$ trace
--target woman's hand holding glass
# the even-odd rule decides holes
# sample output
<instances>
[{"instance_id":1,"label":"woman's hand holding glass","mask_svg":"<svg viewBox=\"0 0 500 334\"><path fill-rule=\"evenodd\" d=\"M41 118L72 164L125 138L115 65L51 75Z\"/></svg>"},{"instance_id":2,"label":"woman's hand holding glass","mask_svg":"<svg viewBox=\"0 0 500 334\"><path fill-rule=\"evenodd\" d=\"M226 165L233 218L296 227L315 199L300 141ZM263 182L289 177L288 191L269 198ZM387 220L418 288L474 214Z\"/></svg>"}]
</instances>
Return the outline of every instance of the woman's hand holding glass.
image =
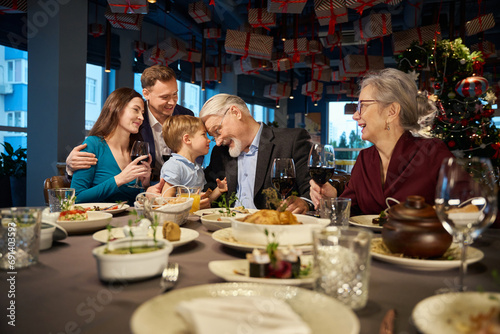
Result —
<instances>
[{"instance_id":1,"label":"woman's hand holding glass","mask_svg":"<svg viewBox=\"0 0 500 334\"><path fill-rule=\"evenodd\" d=\"M310 196L315 206L315 209L317 209L319 205L322 198L334 198L338 196L336 188L334 187L328 182L322 185L318 185L312 178L310 181Z\"/></svg>"},{"instance_id":2,"label":"woman's hand holding glass","mask_svg":"<svg viewBox=\"0 0 500 334\"><path fill-rule=\"evenodd\" d=\"M130 162L122 171L121 173L115 176L115 180L118 186L126 184L134 180L140 181L143 187L147 187L150 183L151 171L151 166L152 158L150 154L146 155L148 156L144 155L139 157Z\"/></svg>"}]
</instances>

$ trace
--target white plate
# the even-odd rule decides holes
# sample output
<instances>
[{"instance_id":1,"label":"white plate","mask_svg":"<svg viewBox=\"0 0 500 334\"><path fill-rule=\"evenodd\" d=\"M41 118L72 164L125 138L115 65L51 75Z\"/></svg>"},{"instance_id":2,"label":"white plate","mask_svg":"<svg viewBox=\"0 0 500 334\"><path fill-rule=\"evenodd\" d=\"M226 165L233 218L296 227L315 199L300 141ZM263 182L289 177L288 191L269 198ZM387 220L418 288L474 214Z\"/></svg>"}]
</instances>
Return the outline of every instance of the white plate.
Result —
<instances>
[{"instance_id":1,"label":"white plate","mask_svg":"<svg viewBox=\"0 0 500 334\"><path fill-rule=\"evenodd\" d=\"M212 214L219 213L220 210L224 210L221 208L207 208L209 209L204 209L196 211L192 214L199 216L208 215ZM257 209L246 209L249 211L249 215L250 214L254 213L260 210Z\"/></svg>"},{"instance_id":2,"label":"white plate","mask_svg":"<svg viewBox=\"0 0 500 334\"><path fill-rule=\"evenodd\" d=\"M57 220L57 224L64 228L69 234L81 234L90 233L101 229L105 227L110 222L113 217L111 213L95 211L87 212L88 216L88 220L80 221L63 221Z\"/></svg>"},{"instance_id":3,"label":"white plate","mask_svg":"<svg viewBox=\"0 0 500 334\"><path fill-rule=\"evenodd\" d=\"M200 216L201 222L204 227L209 231L214 231L225 228L231 227L231 220L227 217L223 217L222 218L220 214L211 214L207 215L204 215ZM220 218L222 220L216 220Z\"/></svg>"},{"instance_id":4,"label":"white plate","mask_svg":"<svg viewBox=\"0 0 500 334\"><path fill-rule=\"evenodd\" d=\"M304 278L288 279L267 278L249 277L249 265L247 259L237 260L213 261L209 262L209 268L212 273L221 278L227 281L239 282L260 283L297 286L304 285L312 286L315 278L310 275ZM306 265L310 263L312 268L313 257L310 255L301 256L301 264ZM241 273L241 274L234 273L236 272Z\"/></svg>"},{"instance_id":5,"label":"white plate","mask_svg":"<svg viewBox=\"0 0 500 334\"><path fill-rule=\"evenodd\" d=\"M91 208L98 207L101 209L118 205L118 209L114 209L112 210L110 209L102 211L96 211L99 212L105 212L113 214L117 214L126 211L130 206L127 204L107 203L79 203L78 206L81 206L85 208Z\"/></svg>"},{"instance_id":6,"label":"white plate","mask_svg":"<svg viewBox=\"0 0 500 334\"><path fill-rule=\"evenodd\" d=\"M333 328L336 333L349 334L357 334L360 330L359 320L354 312L336 300L319 293L297 287L247 283L222 283L218 284L202 285L172 291L166 294L162 294L147 301L137 308L132 317L130 323L132 332L136 334L163 333L169 334L178 333L189 333L187 325L176 311L177 304L183 301L206 297L261 296L277 298L286 302L311 328L311 333L318 334L332 333Z\"/></svg>"},{"instance_id":7,"label":"white plate","mask_svg":"<svg viewBox=\"0 0 500 334\"><path fill-rule=\"evenodd\" d=\"M373 258L386 262L392 263L404 268L422 271L441 271L460 267L459 252L457 251L457 260L443 260L435 259L437 260L405 258L377 253L372 251L371 254ZM472 247L468 247L467 252L467 264L471 264L480 261L484 257L484 253L479 249ZM456 245L452 245L452 247L459 247Z\"/></svg>"},{"instance_id":8,"label":"white plate","mask_svg":"<svg viewBox=\"0 0 500 334\"><path fill-rule=\"evenodd\" d=\"M233 236L232 232L232 228L226 228L215 231L212 235L212 238L216 241L220 243L236 250L247 252L251 252L255 249L264 249L267 247L263 245L258 245L241 242L237 241ZM303 251L303 252L312 251L312 244L306 244L304 245L294 245L294 247ZM286 248L289 246L281 246L278 248Z\"/></svg>"},{"instance_id":9,"label":"white plate","mask_svg":"<svg viewBox=\"0 0 500 334\"><path fill-rule=\"evenodd\" d=\"M176 241L171 241L171 243L174 247L178 247L188 243L198 238L199 234L197 231L190 229L181 227L181 236L180 240ZM93 239L99 242L103 243L107 243L108 237L108 229L104 230L93 233ZM116 228L112 228L111 232L114 239L120 239L125 237L122 227L118 227ZM162 238L162 226L158 226L156 232L158 238ZM152 229L147 236L153 237Z\"/></svg>"},{"instance_id":10,"label":"white plate","mask_svg":"<svg viewBox=\"0 0 500 334\"><path fill-rule=\"evenodd\" d=\"M470 317L481 314L485 315L489 313L492 308L499 308L500 304L500 293L486 292L462 292L458 293L451 293L435 295L420 301L413 310L412 315L414 323L421 333L425 334L434 333L445 334L468 333L470 324Z\"/></svg>"},{"instance_id":11,"label":"white plate","mask_svg":"<svg viewBox=\"0 0 500 334\"><path fill-rule=\"evenodd\" d=\"M373 224L372 221L373 219L378 217L380 215L359 215L361 216L356 216L350 217L349 222L352 225L360 227L368 228L375 231L381 231L383 227L379 225Z\"/></svg>"}]
</instances>

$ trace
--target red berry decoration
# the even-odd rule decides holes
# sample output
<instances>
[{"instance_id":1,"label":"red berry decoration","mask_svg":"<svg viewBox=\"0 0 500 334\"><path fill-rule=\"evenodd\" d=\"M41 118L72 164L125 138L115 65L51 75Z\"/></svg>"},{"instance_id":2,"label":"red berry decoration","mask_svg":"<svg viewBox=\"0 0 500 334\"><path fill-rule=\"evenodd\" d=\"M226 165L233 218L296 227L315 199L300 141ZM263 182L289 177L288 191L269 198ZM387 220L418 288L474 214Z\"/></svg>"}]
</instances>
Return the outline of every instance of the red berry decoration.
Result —
<instances>
[{"instance_id":1,"label":"red berry decoration","mask_svg":"<svg viewBox=\"0 0 500 334\"><path fill-rule=\"evenodd\" d=\"M441 84L440 83L436 83L435 82L434 87L436 90L440 90L441 88Z\"/></svg>"},{"instance_id":2,"label":"red berry decoration","mask_svg":"<svg viewBox=\"0 0 500 334\"><path fill-rule=\"evenodd\" d=\"M449 147L451 148L455 147L456 144L455 141L449 141L448 144Z\"/></svg>"}]
</instances>

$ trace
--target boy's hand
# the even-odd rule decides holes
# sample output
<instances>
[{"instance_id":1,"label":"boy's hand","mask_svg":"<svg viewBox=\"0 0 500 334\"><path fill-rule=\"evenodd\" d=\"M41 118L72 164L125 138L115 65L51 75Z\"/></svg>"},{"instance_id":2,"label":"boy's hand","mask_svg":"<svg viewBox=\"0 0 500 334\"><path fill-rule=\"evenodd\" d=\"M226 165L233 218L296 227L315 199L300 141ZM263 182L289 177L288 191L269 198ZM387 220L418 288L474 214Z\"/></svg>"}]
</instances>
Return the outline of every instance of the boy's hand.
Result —
<instances>
[{"instance_id":1,"label":"boy's hand","mask_svg":"<svg viewBox=\"0 0 500 334\"><path fill-rule=\"evenodd\" d=\"M221 180L217 178L216 180L218 189L219 189L221 193L226 192L228 191L227 180L225 177L221 182Z\"/></svg>"}]
</instances>

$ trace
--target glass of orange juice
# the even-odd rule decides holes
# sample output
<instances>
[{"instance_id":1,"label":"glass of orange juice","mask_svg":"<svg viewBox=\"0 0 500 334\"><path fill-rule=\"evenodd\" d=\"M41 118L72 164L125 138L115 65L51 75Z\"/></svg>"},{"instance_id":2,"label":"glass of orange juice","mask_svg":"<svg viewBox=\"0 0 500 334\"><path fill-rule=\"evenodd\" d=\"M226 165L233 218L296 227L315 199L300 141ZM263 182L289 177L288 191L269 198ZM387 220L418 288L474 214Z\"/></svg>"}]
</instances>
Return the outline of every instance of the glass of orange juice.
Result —
<instances>
[{"instance_id":1,"label":"glass of orange juice","mask_svg":"<svg viewBox=\"0 0 500 334\"><path fill-rule=\"evenodd\" d=\"M177 187L177 196L184 197L190 197L194 199L192 206L192 207L189 213L192 214L200 209L200 196L202 188L200 187Z\"/></svg>"}]
</instances>

